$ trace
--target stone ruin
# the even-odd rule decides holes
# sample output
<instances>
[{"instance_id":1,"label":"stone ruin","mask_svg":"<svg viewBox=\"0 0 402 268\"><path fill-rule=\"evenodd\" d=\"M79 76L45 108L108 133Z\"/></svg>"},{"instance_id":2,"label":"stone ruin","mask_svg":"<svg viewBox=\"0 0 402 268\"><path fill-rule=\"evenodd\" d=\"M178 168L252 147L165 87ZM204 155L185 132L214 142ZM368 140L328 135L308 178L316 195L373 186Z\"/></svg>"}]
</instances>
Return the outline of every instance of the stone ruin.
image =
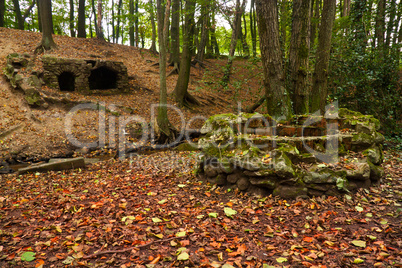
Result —
<instances>
[{"instance_id":1,"label":"stone ruin","mask_svg":"<svg viewBox=\"0 0 402 268\"><path fill-rule=\"evenodd\" d=\"M197 144L202 151L197 172L200 177L211 183L233 189L238 189L242 191L250 191L262 195L272 194L284 198L294 198L298 196L306 196L337 195L361 188L366 188L380 180L384 174L381 164L383 160L382 145L384 138L378 131L380 127L379 121L372 116L365 115L342 108L325 116L295 116L289 121L276 121L268 115L242 113L238 115L228 114L215 115L207 120L201 130L202 136Z\"/></svg>"},{"instance_id":2,"label":"stone ruin","mask_svg":"<svg viewBox=\"0 0 402 268\"><path fill-rule=\"evenodd\" d=\"M84 94L98 93L105 90L116 92L128 92L128 78L126 66L121 62L96 59L80 59L62 58L46 55L41 57L43 68L35 68L41 71L34 70L34 58L28 54L12 53L7 56L7 61L4 73L14 88L21 89L25 94L25 98L30 105L45 107L47 106L47 101L59 101L55 96L42 91L42 85L46 85L61 92L71 92L75 91ZM62 97L60 101L64 100Z\"/></svg>"}]
</instances>

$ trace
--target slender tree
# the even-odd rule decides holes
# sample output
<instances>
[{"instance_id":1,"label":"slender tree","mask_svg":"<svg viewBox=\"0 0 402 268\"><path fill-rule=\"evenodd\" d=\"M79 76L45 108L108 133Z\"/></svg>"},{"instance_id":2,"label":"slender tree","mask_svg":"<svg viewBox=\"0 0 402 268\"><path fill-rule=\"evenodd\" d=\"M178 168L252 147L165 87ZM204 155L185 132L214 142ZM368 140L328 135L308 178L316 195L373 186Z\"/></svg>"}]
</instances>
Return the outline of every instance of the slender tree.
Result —
<instances>
[{"instance_id":1,"label":"slender tree","mask_svg":"<svg viewBox=\"0 0 402 268\"><path fill-rule=\"evenodd\" d=\"M186 0L185 11L185 22L183 26L183 48L178 79L174 91L174 95L175 99L179 106L189 106L192 104L197 104L198 106L198 101L194 97L188 93L188 87L190 75L191 65L191 60L193 52L193 47L194 25L195 27L194 17L196 0Z\"/></svg>"},{"instance_id":2,"label":"slender tree","mask_svg":"<svg viewBox=\"0 0 402 268\"><path fill-rule=\"evenodd\" d=\"M16 20L17 24L16 23L17 29L24 30L24 23L22 15L20 8L19 0L13 0L14 8L16 16Z\"/></svg>"},{"instance_id":3,"label":"slender tree","mask_svg":"<svg viewBox=\"0 0 402 268\"><path fill-rule=\"evenodd\" d=\"M265 79L264 83L265 87L265 93L268 113L272 116L278 118L284 117L289 118L292 113L290 98L290 96L285 87L285 81L283 69L282 56L279 39L278 5L276 0L256 0L257 19L260 39L260 45L263 69Z\"/></svg>"},{"instance_id":4,"label":"slender tree","mask_svg":"<svg viewBox=\"0 0 402 268\"><path fill-rule=\"evenodd\" d=\"M55 49L57 48L57 46L53 39L52 35L53 31L52 11L51 4L51 0L42 0L38 2L38 7L41 13L42 35L42 39L40 44L36 47L35 52L36 53L41 53L46 50Z\"/></svg>"},{"instance_id":5,"label":"slender tree","mask_svg":"<svg viewBox=\"0 0 402 268\"><path fill-rule=\"evenodd\" d=\"M209 1L204 0L201 5L201 10L200 25L201 31L200 42L198 43L196 59L198 63L202 66L202 62L204 61L205 52L205 48L207 44L208 35L209 29L208 30L209 12Z\"/></svg>"},{"instance_id":6,"label":"slender tree","mask_svg":"<svg viewBox=\"0 0 402 268\"><path fill-rule=\"evenodd\" d=\"M157 120L157 124L154 125L158 127L156 130L159 142L166 143L164 142L174 141L175 137L175 133L169 121L167 113L167 96L166 73L166 68L167 64L166 61L168 34L168 22L170 11L170 5L171 1L169 0L166 1L165 14L163 12L162 0L157 0L158 33L159 47L159 66L160 88L160 98L159 103Z\"/></svg>"},{"instance_id":7,"label":"slender tree","mask_svg":"<svg viewBox=\"0 0 402 268\"><path fill-rule=\"evenodd\" d=\"M387 33L386 38L386 43L385 45L388 50L391 44L391 39L395 25L396 9L397 9L396 4L396 0L391 0L391 4L389 10L389 18L386 33ZM398 23L400 23L399 21Z\"/></svg>"},{"instance_id":8,"label":"slender tree","mask_svg":"<svg viewBox=\"0 0 402 268\"><path fill-rule=\"evenodd\" d=\"M135 35L134 28L134 19L133 21L134 15L134 0L129 0L129 15L130 13L129 20L129 30L130 42L130 46L134 46L135 42L135 40L134 33Z\"/></svg>"},{"instance_id":9,"label":"slender tree","mask_svg":"<svg viewBox=\"0 0 402 268\"><path fill-rule=\"evenodd\" d=\"M102 0L98 0L97 4L97 13L98 17L97 18L97 26L98 26L96 30L96 34L97 38L103 41L105 40L104 35L102 22L103 14L103 7Z\"/></svg>"},{"instance_id":10,"label":"slender tree","mask_svg":"<svg viewBox=\"0 0 402 268\"><path fill-rule=\"evenodd\" d=\"M135 24L135 43L136 47L139 47L139 9L138 11L139 5L138 0L136 0L135 3L135 16L134 20Z\"/></svg>"},{"instance_id":11,"label":"slender tree","mask_svg":"<svg viewBox=\"0 0 402 268\"><path fill-rule=\"evenodd\" d=\"M5 0L0 0L0 27L4 27L5 23L4 25L5 8Z\"/></svg>"},{"instance_id":12,"label":"slender tree","mask_svg":"<svg viewBox=\"0 0 402 268\"><path fill-rule=\"evenodd\" d=\"M242 4L240 4L240 0L236 0L235 16L234 17L232 28L232 33L230 47L227 65L226 66L222 80L222 86L226 87L230 80L231 71L235 52L240 30L241 30L241 18L243 13L245 9L246 0L243 0Z\"/></svg>"},{"instance_id":13,"label":"slender tree","mask_svg":"<svg viewBox=\"0 0 402 268\"><path fill-rule=\"evenodd\" d=\"M169 62L169 65L174 66L174 68L169 74L169 75L173 73L179 73L180 53L180 0L173 0L172 3L172 13L171 32L170 30L171 36L171 50Z\"/></svg>"},{"instance_id":14,"label":"slender tree","mask_svg":"<svg viewBox=\"0 0 402 268\"><path fill-rule=\"evenodd\" d=\"M216 32L215 27L216 29L215 13L216 12L212 11L211 22L210 33L211 31L211 41L215 56L219 56L220 54L219 46L216 37Z\"/></svg>"},{"instance_id":15,"label":"slender tree","mask_svg":"<svg viewBox=\"0 0 402 268\"><path fill-rule=\"evenodd\" d=\"M155 52L156 52L156 26L155 22L154 9L153 0L149 0L150 16L151 23L152 29L152 41L150 49L150 51Z\"/></svg>"},{"instance_id":16,"label":"slender tree","mask_svg":"<svg viewBox=\"0 0 402 268\"><path fill-rule=\"evenodd\" d=\"M95 6L95 0L90 1L92 2L92 12L94 17L94 21L95 31L96 32L98 28L97 21L97 14ZM92 27L90 23L91 39L93 36Z\"/></svg>"},{"instance_id":17,"label":"slender tree","mask_svg":"<svg viewBox=\"0 0 402 268\"><path fill-rule=\"evenodd\" d=\"M85 0L79 0L78 17L78 31L77 36L82 38L86 38L85 20Z\"/></svg>"},{"instance_id":18,"label":"slender tree","mask_svg":"<svg viewBox=\"0 0 402 268\"><path fill-rule=\"evenodd\" d=\"M385 18L386 4L386 0L379 0L377 6L376 22L375 29L375 37L376 43L374 43L374 46L378 46L381 51L380 53L382 53L384 48L385 40L385 36L384 38L385 32Z\"/></svg>"},{"instance_id":19,"label":"slender tree","mask_svg":"<svg viewBox=\"0 0 402 268\"><path fill-rule=\"evenodd\" d=\"M75 37L75 33L74 18L75 20L74 13L74 1L72 0L69 1L70 7L70 19L69 23L70 29L70 33L71 37Z\"/></svg>"},{"instance_id":20,"label":"slender tree","mask_svg":"<svg viewBox=\"0 0 402 268\"><path fill-rule=\"evenodd\" d=\"M332 30L335 18L336 6L336 0L323 0L323 7L321 23L319 31L318 42L318 46L316 56L317 58L315 68L313 75L313 82L310 105L311 105L311 113L319 110L322 115L325 111L326 99L328 95L327 85L328 79L328 72L330 55L332 34Z\"/></svg>"}]
</instances>

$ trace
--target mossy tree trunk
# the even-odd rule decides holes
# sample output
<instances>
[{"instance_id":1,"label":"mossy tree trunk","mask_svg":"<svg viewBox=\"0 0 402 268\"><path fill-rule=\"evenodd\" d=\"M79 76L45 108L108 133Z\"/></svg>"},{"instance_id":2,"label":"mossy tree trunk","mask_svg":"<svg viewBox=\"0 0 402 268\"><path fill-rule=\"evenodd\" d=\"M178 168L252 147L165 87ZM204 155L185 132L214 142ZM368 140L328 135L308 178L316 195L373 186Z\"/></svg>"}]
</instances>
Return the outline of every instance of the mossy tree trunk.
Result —
<instances>
[{"instance_id":1,"label":"mossy tree trunk","mask_svg":"<svg viewBox=\"0 0 402 268\"><path fill-rule=\"evenodd\" d=\"M162 143L164 143L175 140L175 134L169 121L167 113L167 96L166 73L166 68L167 64L166 61L168 34L168 22L170 10L170 0L166 0L165 15L163 12L162 0L157 0L157 7L158 29L159 51L160 52L159 59L159 67L160 89L160 96L157 119L157 126L156 130L157 140Z\"/></svg>"},{"instance_id":2,"label":"mossy tree trunk","mask_svg":"<svg viewBox=\"0 0 402 268\"><path fill-rule=\"evenodd\" d=\"M310 46L310 22L311 0L298 0L293 2L292 25L292 29L289 53L289 61L287 83L287 89L291 94L291 98L293 103L294 114L304 114L308 113L308 88L307 84L308 66Z\"/></svg>"},{"instance_id":3,"label":"mossy tree trunk","mask_svg":"<svg viewBox=\"0 0 402 268\"><path fill-rule=\"evenodd\" d=\"M175 102L176 101L180 107L184 106L188 107L195 104L198 105L199 103L195 98L188 93L188 86L190 77L191 65L191 60L193 52L193 40L195 23L194 20L195 7L196 1L194 0L187 0L185 8L185 21L183 31L183 48L178 79L174 91Z\"/></svg>"},{"instance_id":4,"label":"mossy tree trunk","mask_svg":"<svg viewBox=\"0 0 402 268\"><path fill-rule=\"evenodd\" d=\"M38 7L41 13L40 19L41 17L42 33L42 39L40 44L36 47L35 52L36 53L41 53L46 50L55 49L57 48L57 46L53 39L52 35L53 31L52 13L51 8L51 0L40 0L42 1L38 1Z\"/></svg>"},{"instance_id":5,"label":"mossy tree trunk","mask_svg":"<svg viewBox=\"0 0 402 268\"><path fill-rule=\"evenodd\" d=\"M331 46L332 30L334 22L336 9L336 0L324 0L323 7L321 23L319 31L318 44L318 48L316 54L317 58L315 68L313 75L313 84L312 88L310 105L311 107L311 113L320 110L321 115L325 113L326 98L328 94L327 91L328 73L330 54Z\"/></svg>"},{"instance_id":6,"label":"mossy tree trunk","mask_svg":"<svg viewBox=\"0 0 402 268\"><path fill-rule=\"evenodd\" d=\"M289 118L292 113L290 97L285 87L285 83L282 60L282 54L279 39L279 30L278 11L277 0L256 0L257 19L260 39L260 47L265 80L264 82L267 107L267 110L270 115L276 118L280 118L282 117Z\"/></svg>"}]
</instances>

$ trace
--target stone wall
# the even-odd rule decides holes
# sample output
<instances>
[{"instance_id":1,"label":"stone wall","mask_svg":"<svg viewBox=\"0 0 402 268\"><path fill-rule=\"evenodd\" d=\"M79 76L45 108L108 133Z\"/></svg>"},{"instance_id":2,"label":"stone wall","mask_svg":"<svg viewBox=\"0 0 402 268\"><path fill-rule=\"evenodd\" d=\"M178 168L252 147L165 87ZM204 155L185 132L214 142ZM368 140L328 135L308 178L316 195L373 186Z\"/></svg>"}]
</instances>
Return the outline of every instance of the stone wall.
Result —
<instances>
[{"instance_id":1,"label":"stone wall","mask_svg":"<svg viewBox=\"0 0 402 268\"><path fill-rule=\"evenodd\" d=\"M75 90L84 93L89 93L90 91L89 79L92 72L102 68L109 71L115 75L116 83L116 89L123 92L128 90L128 82L127 69L122 62L107 61L101 60L89 60L77 59L57 58L50 56L43 56L42 59L44 71L44 82L53 88L60 89L59 80L60 75L64 73L72 73L75 83ZM102 80L102 77L98 78Z\"/></svg>"},{"instance_id":2,"label":"stone wall","mask_svg":"<svg viewBox=\"0 0 402 268\"><path fill-rule=\"evenodd\" d=\"M208 119L201 130L204 136L199 140L199 146L203 152L199 164L198 174L207 181L230 188L237 188L243 191L252 191L264 195L272 194L287 198L302 196L334 195L368 187L382 178L383 172L381 165L383 160L382 145L384 138L378 131L380 127L379 121L373 117L344 109L340 109L325 117L319 116L294 116L292 120L275 122L269 115L253 114L242 114L238 115L230 114L217 115Z\"/></svg>"}]
</instances>

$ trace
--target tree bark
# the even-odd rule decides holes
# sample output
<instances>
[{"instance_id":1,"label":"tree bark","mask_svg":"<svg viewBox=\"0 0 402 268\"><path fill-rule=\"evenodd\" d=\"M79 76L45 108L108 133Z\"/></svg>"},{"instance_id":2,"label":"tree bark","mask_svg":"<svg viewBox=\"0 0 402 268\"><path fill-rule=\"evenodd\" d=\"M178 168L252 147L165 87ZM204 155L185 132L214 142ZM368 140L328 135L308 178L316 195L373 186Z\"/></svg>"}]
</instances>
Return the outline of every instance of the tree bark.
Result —
<instances>
[{"instance_id":1,"label":"tree bark","mask_svg":"<svg viewBox=\"0 0 402 268\"><path fill-rule=\"evenodd\" d=\"M375 33L376 47L380 48L382 50L384 45L385 37L384 39L385 19L385 1L387 0L380 0L378 1L377 10L376 20Z\"/></svg>"},{"instance_id":2,"label":"tree bark","mask_svg":"<svg viewBox=\"0 0 402 268\"><path fill-rule=\"evenodd\" d=\"M220 54L219 46L216 37L216 31L215 12L213 12L211 17L212 21L211 30L210 28L211 34L211 41L213 49L214 52L213 52L215 56L219 56Z\"/></svg>"},{"instance_id":3,"label":"tree bark","mask_svg":"<svg viewBox=\"0 0 402 268\"><path fill-rule=\"evenodd\" d=\"M330 54L331 47L332 31L335 18L336 6L336 0L324 0L323 7L321 23L319 31L318 42L318 46L316 55L317 59L313 76L313 82L311 98L311 112L315 112L319 109L321 114L324 114L325 112L326 99L328 95L327 87L328 77L328 73Z\"/></svg>"},{"instance_id":4,"label":"tree bark","mask_svg":"<svg viewBox=\"0 0 402 268\"><path fill-rule=\"evenodd\" d=\"M314 4L314 9L312 8L314 15L312 14L311 26L310 43L310 47L314 47L316 40L316 36L318 27L320 20L320 12L321 0L316 0Z\"/></svg>"},{"instance_id":5,"label":"tree bark","mask_svg":"<svg viewBox=\"0 0 402 268\"><path fill-rule=\"evenodd\" d=\"M75 37L75 33L74 18L75 20L74 13L74 2L73 0L69 0L70 8L70 20L69 24L70 28L70 33L71 37Z\"/></svg>"},{"instance_id":6,"label":"tree bark","mask_svg":"<svg viewBox=\"0 0 402 268\"><path fill-rule=\"evenodd\" d=\"M180 4L180 0L173 0L172 5L172 12L171 35L171 52L169 61L169 65L175 66L174 67L175 72L179 73L180 53Z\"/></svg>"},{"instance_id":7,"label":"tree bark","mask_svg":"<svg viewBox=\"0 0 402 268\"><path fill-rule=\"evenodd\" d=\"M103 13L102 0L98 0L98 4L97 9L98 13L97 22L98 27L97 30L97 38L103 41L105 41L102 22Z\"/></svg>"},{"instance_id":8,"label":"tree bark","mask_svg":"<svg viewBox=\"0 0 402 268\"><path fill-rule=\"evenodd\" d=\"M209 30L207 26L208 26L209 16L208 12L209 8L209 1L205 1L202 5L201 10L201 24L200 22L201 34L200 41L197 48L197 52L196 59L197 59L199 63L204 61L205 52L205 48L207 43L208 32Z\"/></svg>"},{"instance_id":9,"label":"tree bark","mask_svg":"<svg viewBox=\"0 0 402 268\"><path fill-rule=\"evenodd\" d=\"M178 79L174 91L175 102L176 101L180 107L185 106L189 107L192 104L197 104L198 106L198 101L192 96L188 92L188 87L190 75L191 67L191 60L193 52L193 45L194 27L195 25L194 18L196 0L186 0L185 11L185 22L183 28L183 48Z\"/></svg>"},{"instance_id":10,"label":"tree bark","mask_svg":"<svg viewBox=\"0 0 402 268\"><path fill-rule=\"evenodd\" d=\"M163 14L162 0L157 0L158 31L159 49L160 53L159 57L160 95L157 120L158 132L158 141L165 143L169 141L173 141L175 139L173 130L168 118L167 111L167 96L166 73L166 58L167 50L168 28L168 24L170 9L170 0L167 0L165 11L165 14Z\"/></svg>"},{"instance_id":11,"label":"tree bark","mask_svg":"<svg viewBox=\"0 0 402 268\"><path fill-rule=\"evenodd\" d=\"M396 2L395 0L391 0L391 3L389 13L389 18L387 27L386 43L385 45L387 50L389 49L391 42L391 38L393 31L395 25L394 25L396 14ZM398 24L400 23L398 20Z\"/></svg>"},{"instance_id":12,"label":"tree bark","mask_svg":"<svg viewBox=\"0 0 402 268\"><path fill-rule=\"evenodd\" d=\"M138 4L138 0L136 0L135 3L135 16L134 20L135 24L135 46L138 47L139 47L139 17Z\"/></svg>"},{"instance_id":13,"label":"tree bark","mask_svg":"<svg viewBox=\"0 0 402 268\"><path fill-rule=\"evenodd\" d=\"M256 57L257 53L257 42L256 31L256 27L255 8L255 0L251 0L250 11L249 17L250 19L250 33L251 33L253 57Z\"/></svg>"},{"instance_id":14,"label":"tree bark","mask_svg":"<svg viewBox=\"0 0 402 268\"><path fill-rule=\"evenodd\" d=\"M51 4L51 0L40 0L42 1L38 1L38 6L40 10L41 14L42 34L42 39L40 44L36 47L35 52L36 53L41 53L46 50L55 49L57 48L57 46L53 39L52 35L53 31L52 13Z\"/></svg>"},{"instance_id":15,"label":"tree bark","mask_svg":"<svg viewBox=\"0 0 402 268\"><path fill-rule=\"evenodd\" d=\"M24 30L24 23L21 12L20 7L19 0L13 0L14 7L16 18L17 25L17 29Z\"/></svg>"},{"instance_id":16,"label":"tree bark","mask_svg":"<svg viewBox=\"0 0 402 268\"><path fill-rule=\"evenodd\" d=\"M292 27L289 55L289 63L287 84L288 90L291 94L291 98L293 102L294 114L304 114L308 113L308 94L307 85L308 65L310 46L310 37L309 33L310 27L310 10L311 12L310 0L298 0L293 2Z\"/></svg>"},{"instance_id":17,"label":"tree bark","mask_svg":"<svg viewBox=\"0 0 402 268\"><path fill-rule=\"evenodd\" d=\"M79 0L78 17L78 30L77 37L84 38L86 38L85 19L85 0Z\"/></svg>"},{"instance_id":18,"label":"tree bark","mask_svg":"<svg viewBox=\"0 0 402 268\"><path fill-rule=\"evenodd\" d=\"M94 17L94 21L95 31L96 33L98 28L97 21L97 17L95 5L95 0L92 0L92 9ZM90 28L91 30L91 38L93 37L92 28Z\"/></svg>"},{"instance_id":19,"label":"tree bark","mask_svg":"<svg viewBox=\"0 0 402 268\"><path fill-rule=\"evenodd\" d=\"M241 35L242 44L243 50L244 55L247 57L251 56L250 55L249 44L248 46L247 39L247 28L245 12L243 12L243 21L244 35L242 31L240 31Z\"/></svg>"},{"instance_id":20,"label":"tree bark","mask_svg":"<svg viewBox=\"0 0 402 268\"><path fill-rule=\"evenodd\" d=\"M155 19L154 12L153 1L151 0L149 0L150 12L150 17L152 29L152 41L150 49L152 52L156 52L156 30Z\"/></svg>"},{"instance_id":21,"label":"tree bark","mask_svg":"<svg viewBox=\"0 0 402 268\"><path fill-rule=\"evenodd\" d=\"M120 18L122 6L122 0L119 0L118 5L117 17L116 34L116 43L118 43L120 35L120 24L121 18Z\"/></svg>"},{"instance_id":22,"label":"tree bark","mask_svg":"<svg viewBox=\"0 0 402 268\"><path fill-rule=\"evenodd\" d=\"M243 0L242 4L240 6L240 0L236 0L236 4L235 13L233 24L232 34L229 53L228 60L224 73L224 75L222 79L222 86L225 87L227 86L230 80L232 66L235 52L238 38L241 27L241 20L242 14L244 11L246 0Z\"/></svg>"},{"instance_id":23,"label":"tree bark","mask_svg":"<svg viewBox=\"0 0 402 268\"><path fill-rule=\"evenodd\" d=\"M0 0L0 27L4 27L5 26L4 22L5 10L5 0Z\"/></svg>"},{"instance_id":24,"label":"tree bark","mask_svg":"<svg viewBox=\"0 0 402 268\"><path fill-rule=\"evenodd\" d=\"M134 0L129 0L129 15L130 13L129 20L129 30L130 42L130 46L134 46L135 42L135 40L134 33L135 35L134 22L133 18L134 16Z\"/></svg>"},{"instance_id":25,"label":"tree bark","mask_svg":"<svg viewBox=\"0 0 402 268\"><path fill-rule=\"evenodd\" d=\"M290 118L291 114L291 104L289 95L285 87L285 83L282 60L282 54L279 39L279 29L277 0L256 0L257 19L260 39L260 47L265 80L264 82L267 108L268 113L275 118Z\"/></svg>"},{"instance_id":26,"label":"tree bark","mask_svg":"<svg viewBox=\"0 0 402 268\"><path fill-rule=\"evenodd\" d=\"M282 0L280 4L280 14L281 12L280 21L280 40L281 48L283 53L286 53L287 49L286 50L288 41L287 36L287 32L289 17L290 4L289 0ZM287 56L285 55L284 55L285 57Z\"/></svg>"}]
</instances>

